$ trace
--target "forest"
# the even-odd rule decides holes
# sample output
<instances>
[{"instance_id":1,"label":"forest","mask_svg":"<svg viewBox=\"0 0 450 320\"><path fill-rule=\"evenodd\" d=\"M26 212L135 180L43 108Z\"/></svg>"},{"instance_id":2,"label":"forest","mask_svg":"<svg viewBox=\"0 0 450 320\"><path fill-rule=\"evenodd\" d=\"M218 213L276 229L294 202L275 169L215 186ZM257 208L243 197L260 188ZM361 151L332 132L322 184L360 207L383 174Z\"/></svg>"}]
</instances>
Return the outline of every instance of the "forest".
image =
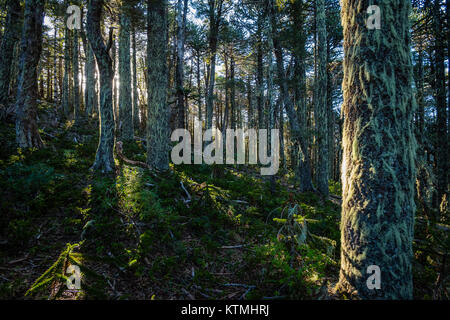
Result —
<instances>
[{"instance_id":1,"label":"forest","mask_svg":"<svg viewBox=\"0 0 450 320\"><path fill-rule=\"evenodd\" d=\"M0 300L449 300L450 280L449 128L450 104L450 0L0 0Z\"/></svg>"}]
</instances>

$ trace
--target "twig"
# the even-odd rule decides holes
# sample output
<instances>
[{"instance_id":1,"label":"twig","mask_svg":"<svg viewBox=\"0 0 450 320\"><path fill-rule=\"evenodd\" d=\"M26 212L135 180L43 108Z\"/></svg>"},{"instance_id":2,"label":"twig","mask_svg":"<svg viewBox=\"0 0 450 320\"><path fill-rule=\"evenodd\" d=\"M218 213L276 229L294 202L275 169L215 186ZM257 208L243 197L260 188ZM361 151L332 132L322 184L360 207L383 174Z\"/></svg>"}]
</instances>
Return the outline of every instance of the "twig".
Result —
<instances>
[{"instance_id":1,"label":"twig","mask_svg":"<svg viewBox=\"0 0 450 320\"><path fill-rule=\"evenodd\" d=\"M247 246L248 245L237 245L233 246L223 246L219 248L221 249L234 249L243 248Z\"/></svg>"}]
</instances>

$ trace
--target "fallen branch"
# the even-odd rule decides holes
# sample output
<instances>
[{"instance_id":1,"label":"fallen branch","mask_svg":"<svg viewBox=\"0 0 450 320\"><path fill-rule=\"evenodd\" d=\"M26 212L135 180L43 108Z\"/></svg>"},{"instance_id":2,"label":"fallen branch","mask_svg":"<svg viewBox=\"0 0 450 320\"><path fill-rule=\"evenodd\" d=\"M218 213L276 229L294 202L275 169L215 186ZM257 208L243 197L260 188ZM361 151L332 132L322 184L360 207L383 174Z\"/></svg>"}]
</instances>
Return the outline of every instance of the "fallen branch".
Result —
<instances>
[{"instance_id":1,"label":"fallen branch","mask_svg":"<svg viewBox=\"0 0 450 320\"><path fill-rule=\"evenodd\" d=\"M120 141L119 140L116 144L116 152L119 158L124 162L128 164L133 166L137 166L142 167L147 169L151 169L151 168L148 164L138 161L131 160L127 158L123 155L123 143Z\"/></svg>"}]
</instances>

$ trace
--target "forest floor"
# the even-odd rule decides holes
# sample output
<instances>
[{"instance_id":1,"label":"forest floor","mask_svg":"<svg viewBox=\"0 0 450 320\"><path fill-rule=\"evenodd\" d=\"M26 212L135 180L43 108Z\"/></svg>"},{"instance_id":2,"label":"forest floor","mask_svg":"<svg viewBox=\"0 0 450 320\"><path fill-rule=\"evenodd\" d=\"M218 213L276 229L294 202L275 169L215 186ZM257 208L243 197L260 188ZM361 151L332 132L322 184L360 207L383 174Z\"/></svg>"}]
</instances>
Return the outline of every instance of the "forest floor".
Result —
<instances>
[{"instance_id":1,"label":"forest floor","mask_svg":"<svg viewBox=\"0 0 450 320\"><path fill-rule=\"evenodd\" d=\"M23 151L15 147L14 124L0 127L0 158L0 299L331 299L330 289L337 280L339 271L340 205L336 198L322 199L317 194L296 192L288 174L277 180L274 188L257 174L257 168L241 166L173 166L167 174L155 174L145 169L117 162L116 174L108 176L96 175L89 169L94 161L98 138L96 123L75 127L69 122L61 126L52 120L52 106L42 104L39 111L41 135L47 147L41 150ZM438 278L439 262L431 263L421 249L416 249L415 277L416 283L415 295L419 298L431 298L442 285L432 286ZM80 290L68 290L66 284L68 265L78 265L83 275ZM140 142L124 143L124 153L129 159L145 161L145 146ZM340 196L340 184L330 183L331 192Z\"/></svg>"}]
</instances>

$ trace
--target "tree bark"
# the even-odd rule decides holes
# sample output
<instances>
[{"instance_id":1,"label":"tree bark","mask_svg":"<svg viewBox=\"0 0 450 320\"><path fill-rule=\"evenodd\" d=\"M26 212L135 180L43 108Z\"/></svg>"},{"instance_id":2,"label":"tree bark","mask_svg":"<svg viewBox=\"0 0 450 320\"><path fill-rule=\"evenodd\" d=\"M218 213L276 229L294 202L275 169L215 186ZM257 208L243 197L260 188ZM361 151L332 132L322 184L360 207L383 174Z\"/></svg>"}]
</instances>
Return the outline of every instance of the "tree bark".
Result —
<instances>
[{"instance_id":1,"label":"tree bark","mask_svg":"<svg viewBox=\"0 0 450 320\"><path fill-rule=\"evenodd\" d=\"M365 20L367 8L372 2L368 0L344 0L342 7L342 21L344 32L344 75L343 84L344 100L342 111L344 116L342 181L343 195L341 226L341 266L338 290L362 299L412 299L412 246L414 226L414 189L416 144L413 132L413 116L415 109L415 102L412 90L412 72L409 41L409 1L388 0L383 2L381 30L367 29ZM374 272L367 269L373 264L380 268L381 289L369 289L368 282L374 283L368 278Z\"/></svg>"},{"instance_id":2,"label":"tree bark","mask_svg":"<svg viewBox=\"0 0 450 320\"><path fill-rule=\"evenodd\" d=\"M181 129L186 127L185 122L185 103L184 99L185 95L184 90L184 63L185 41L186 18L188 6L188 0L178 0L177 5L177 18L176 16L177 24L177 54L176 77L176 93L177 97L176 118L176 128Z\"/></svg>"},{"instance_id":3,"label":"tree bark","mask_svg":"<svg viewBox=\"0 0 450 320\"><path fill-rule=\"evenodd\" d=\"M120 21L119 46L119 75L120 81L119 104L119 137L124 141L131 141L134 137L133 110L132 102L131 69L130 40L131 20L129 15L130 13L130 8L124 3L121 8Z\"/></svg>"},{"instance_id":4,"label":"tree bark","mask_svg":"<svg viewBox=\"0 0 450 320\"><path fill-rule=\"evenodd\" d=\"M167 0L148 0L148 45L147 49L148 61L148 113L147 136L147 163L153 168L159 171L165 171L169 169L169 153L170 135L169 128L170 112L167 106L168 73L167 60L168 49L167 6Z\"/></svg>"},{"instance_id":5,"label":"tree bark","mask_svg":"<svg viewBox=\"0 0 450 320\"><path fill-rule=\"evenodd\" d=\"M37 81L38 73L38 66L42 49L42 27L45 13L44 10L44 0L26 0L25 5L24 20L21 43L21 56L19 66L19 77L18 91L16 105L16 141L19 147L24 148L39 148L43 147L43 143L39 134L36 121L37 113L37 107L38 85Z\"/></svg>"},{"instance_id":6,"label":"tree bark","mask_svg":"<svg viewBox=\"0 0 450 320\"><path fill-rule=\"evenodd\" d=\"M88 5L87 24L87 35L92 49L96 57L100 74L100 139L98 148L96 153L96 157L92 169L104 173L111 173L115 168L114 157L113 153L114 149L114 120L112 98L112 86L113 76L112 61L103 39L100 25L102 12L103 0L90 0Z\"/></svg>"},{"instance_id":7,"label":"tree bark","mask_svg":"<svg viewBox=\"0 0 450 320\"><path fill-rule=\"evenodd\" d=\"M443 26L440 9L440 1L435 1L433 8L433 15L435 42L435 50L436 82L435 86L436 118L436 157L437 195L437 206L438 208L444 196L448 191L447 189L448 185L447 177L448 163L448 155L447 120L446 92L445 73L445 53L444 49L445 43L445 38L442 29Z\"/></svg>"},{"instance_id":8,"label":"tree bark","mask_svg":"<svg viewBox=\"0 0 450 320\"><path fill-rule=\"evenodd\" d=\"M316 17L317 39L317 77L315 80L315 88L316 92L315 99L315 114L314 118L316 127L316 138L318 150L318 156L316 176L317 184L317 189L321 195L327 197L329 192L328 183L328 160L328 123L327 100L327 72L326 68L327 64L327 37L325 11L325 7L324 0L316 0Z\"/></svg>"},{"instance_id":9,"label":"tree bark","mask_svg":"<svg viewBox=\"0 0 450 320\"><path fill-rule=\"evenodd\" d=\"M10 90L9 91L11 76L11 69L13 65L14 52L14 48L20 37L20 33L22 26L21 19L22 11L20 2L16 0L8 0L7 5L7 14L4 34L1 40L0 51L0 108L6 108L8 103Z\"/></svg>"}]
</instances>

